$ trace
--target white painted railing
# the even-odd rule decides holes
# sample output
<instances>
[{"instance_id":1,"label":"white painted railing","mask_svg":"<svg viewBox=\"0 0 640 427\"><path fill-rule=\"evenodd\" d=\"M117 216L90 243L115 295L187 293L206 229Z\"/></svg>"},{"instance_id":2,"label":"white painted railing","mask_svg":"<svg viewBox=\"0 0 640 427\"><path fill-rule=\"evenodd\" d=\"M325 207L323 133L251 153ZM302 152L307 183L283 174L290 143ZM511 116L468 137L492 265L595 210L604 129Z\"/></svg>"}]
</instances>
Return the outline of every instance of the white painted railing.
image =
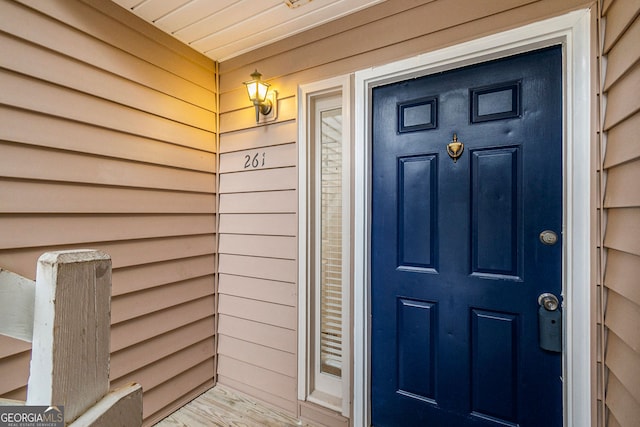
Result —
<instances>
[{"instance_id":1,"label":"white painted railing","mask_svg":"<svg viewBox=\"0 0 640 427\"><path fill-rule=\"evenodd\" d=\"M0 334L32 342L32 354L27 392L26 405L64 406L65 423L72 427L91 426L140 426L142 422L142 390L140 385L134 383L109 392L110 303L111 295L111 258L102 252L90 250L47 252L39 258L35 282L0 268ZM16 401L5 401L0 404L16 404Z\"/></svg>"}]
</instances>

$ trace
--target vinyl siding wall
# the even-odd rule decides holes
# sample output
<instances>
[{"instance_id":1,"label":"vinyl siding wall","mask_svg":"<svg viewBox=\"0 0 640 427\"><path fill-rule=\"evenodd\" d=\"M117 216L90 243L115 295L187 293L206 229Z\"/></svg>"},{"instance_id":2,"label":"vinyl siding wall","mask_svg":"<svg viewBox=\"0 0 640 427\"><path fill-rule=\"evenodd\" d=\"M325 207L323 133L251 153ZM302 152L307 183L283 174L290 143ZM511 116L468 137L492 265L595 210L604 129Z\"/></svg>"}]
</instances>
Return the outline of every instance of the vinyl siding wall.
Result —
<instances>
[{"instance_id":1,"label":"vinyl siding wall","mask_svg":"<svg viewBox=\"0 0 640 427\"><path fill-rule=\"evenodd\" d=\"M604 307L605 343L604 359L606 370L603 379L605 383L605 421L607 426L637 426L640 419L640 325L640 220L640 148L638 137L640 129L640 4L637 0L605 0L602 7L603 23L602 27L604 76L602 90L604 96L603 109L603 140L605 144L604 171L606 175L604 205L606 224L604 243L606 254Z\"/></svg>"},{"instance_id":2,"label":"vinyl siding wall","mask_svg":"<svg viewBox=\"0 0 640 427\"><path fill-rule=\"evenodd\" d=\"M376 6L305 32L220 64L220 141L222 155L220 161L220 306L219 381L303 417L322 421L329 425L342 425L346 420L329 415L310 404L297 402L295 369L297 325L296 320L296 256L297 238L296 213L297 159L296 155L297 127L296 117L298 85L317 81L398 60L593 5L590 1L567 0L487 0L479 1L457 0L389 0ZM274 124L256 126L254 111L247 99L242 83L256 67L279 94L279 118ZM262 151L275 162L257 170L243 170L243 156ZM237 350L240 346L253 350L251 358ZM282 369L281 358L285 358L289 369ZM287 202L276 202L275 195Z\"/></svg>"},{"instance_id":3,"label":"vinyl siding wall","mask_svg":"<svg viewBox=\"0 0 640 427\"><path fill-rule=\"evenodd\" d=\"M217 119L215 63L149 26L111 2L98 0L1 0L0 5L0 267L34 279L37 259L44 251L84 247L100 249L113 257L113 273L111 382L114 387L130 381L140 382L144 389L144 415L147 425L213 384L214 365L216 230L216 147ZM24 400L31 345L0 336L0 396Z\"/></svg>"},{"instance_id":4,"label":"vinyl siding wall","mask_svg":"<svg viewBox=\"0 0 640 427\"><path fill-rule=\"evenodd\" d=\"M218 359L214 356L216 244L216 65L108 2L97 0L1 0L0 5L0 267L34 278L36 259L43 251L87 246L105 251L114 258L111 375L114 386L134 379L145 386L144 411L147 425L212 385L216 361L219 381L285 410L332 425L345 423L340 419L296 400L297 302L297 86L383 64L592 5L590 1L568 0L428 1L392 0L220 64L220 282ZM637 0L604 0L603 8L602 142L606 150L603 165L605 252L603 263L606 376L598 387L606 390L606 417L609 426L633 426L640 417L640 342L637 325L640 321L640 297L636 279L640 273L638 173L640 150L635 142L640 131L638 25L640 5ZM24 399L30 353L30 345L0 336L0 396ZM279 93L278 122L258 127L241 83L257 67ZM265 165L245 168L246 157L264 154Z\"/></svg>"},{"instance_id":5,"label":"vinyl siding wall","mask_svg":"<svg viewBox=\"0 0 640 427\"><path fill-rule=\"evenodd\" d=\"M273 126L253 128L226 134L220 145L220 163L219 324L218 381L286 410L296 414L297 331L296 286L297 264L297 211L296 125L293 119L293 108L280 108L281 122ZM244 167L247 159L252 160L257 154L260 161L258 167ZM252 109L248 115L254 117Z\"/></svg>"}]
</instances>

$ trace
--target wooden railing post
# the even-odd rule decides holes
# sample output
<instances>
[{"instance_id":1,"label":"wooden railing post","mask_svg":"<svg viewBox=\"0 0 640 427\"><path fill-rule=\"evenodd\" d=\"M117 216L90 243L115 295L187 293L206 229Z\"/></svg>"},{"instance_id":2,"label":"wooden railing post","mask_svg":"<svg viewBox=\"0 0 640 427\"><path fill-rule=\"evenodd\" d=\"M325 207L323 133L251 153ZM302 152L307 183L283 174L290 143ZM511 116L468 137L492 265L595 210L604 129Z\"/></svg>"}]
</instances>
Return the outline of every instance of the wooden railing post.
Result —
<instances>
[{"instance_id":1,"label":"wooden railing post","mask_svg":"<svg viewBox=\"0 0 640 427\"><path fill-rule=\"evenodd\" d=\"M66 423L72 422L109 392L109 359L111 272L111 258L102 252L91 250L76 250L46 253L39 258L37 268L32 357L27 393L27 405L64 405Z\"/></svg>"}]
</instances>

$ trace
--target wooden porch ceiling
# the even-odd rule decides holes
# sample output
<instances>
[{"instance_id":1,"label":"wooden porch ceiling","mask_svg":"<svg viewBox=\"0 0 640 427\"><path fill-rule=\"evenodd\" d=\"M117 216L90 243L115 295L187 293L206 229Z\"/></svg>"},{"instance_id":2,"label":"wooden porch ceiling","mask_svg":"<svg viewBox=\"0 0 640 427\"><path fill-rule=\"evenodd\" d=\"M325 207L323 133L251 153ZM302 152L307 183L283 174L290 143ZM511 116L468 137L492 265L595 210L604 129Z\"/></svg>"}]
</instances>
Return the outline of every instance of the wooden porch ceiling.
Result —
<instances>
[{"instance_id":1,"label":"wooden porch ceiling","mask_svg":"<svg viewBox=\"0 0 640 427\"><path fill-rule=\"evenodd\" d=\"M112 0L119 5L217 62L223 61L292 35L371 6L386 0L198 0Z\"/></svg>"}]
</instances>

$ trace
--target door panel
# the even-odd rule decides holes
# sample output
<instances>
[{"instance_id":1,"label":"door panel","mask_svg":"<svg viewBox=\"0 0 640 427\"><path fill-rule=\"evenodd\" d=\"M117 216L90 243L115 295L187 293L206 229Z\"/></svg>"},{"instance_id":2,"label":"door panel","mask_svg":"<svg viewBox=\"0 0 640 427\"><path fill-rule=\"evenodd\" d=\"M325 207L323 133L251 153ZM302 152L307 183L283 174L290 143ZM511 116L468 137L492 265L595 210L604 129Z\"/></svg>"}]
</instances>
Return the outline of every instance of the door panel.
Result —
<instances>
[{"instance_id":1,"label":"door panel","mask_svg":"<svg viewBox=\"0 0 640 427\"><path fill-rule=\"evenodd\" d=\"M373 92L371 275L372 345L372 417L374 426L562 426L561 354L540 349L538 338L538 295L548 291L560 296L562 241L550 246L540 242L539 233L546 229L562 233L562 59L560 46L376 88ZM447 146L456 139L465 145L459 158L451 158L455 145Z\"/></svg>"},{"instance_id":2,"label":"door panel","mask_svg":"<svg viewBox=\"0 0 640 427\"><path fill-rule=\"evenodd\" d=\"M472 328L471 332L472 346L471 356L472 366L472 376L471 380L472 388L472 413L482 414L506 421L517 422L517 396L518 392L517 375L517 337L518 315L472 309Z\"/></svg>"},{"instance_id":3,"label":"door panel","mask_svg":"<svg viewBox=\"0 0 640 427\"><path fill-rule=\"evenodd\" d=\"M435 304L427 302L411 300L400 298L398 302L398 327L397 331L398 373L398 389L400 393L425 399L434 399L435 360L434 356L435 342L434 330L435 320ZM415 366L419 366L419 376L415 371Z\"/></svg>"},{"instance_id":4,"label":"door panel","mask_svg":"<svg viewBox=\"0 0 640 427\"><path fill-rule=\"evenodd\" d=\"M507 147L502 149L476 150L470 152L471 162L471 228L472 272L517 277L518 269L518 209L519 184L518 147Z\"/></svg>"},{"instance_id":5,"label":"door panel","mask_svg":"<svg viewBox=\"0 0 640 427\"><path fill-rule=\"evenodd\" d=\"M399 230L399 267L409 267L434 268L434 251L436 220L435 203L436 157L432 155L405 157L399 159L398 172L399 222L398 226Z\"/></svg>"}]
</instances>

